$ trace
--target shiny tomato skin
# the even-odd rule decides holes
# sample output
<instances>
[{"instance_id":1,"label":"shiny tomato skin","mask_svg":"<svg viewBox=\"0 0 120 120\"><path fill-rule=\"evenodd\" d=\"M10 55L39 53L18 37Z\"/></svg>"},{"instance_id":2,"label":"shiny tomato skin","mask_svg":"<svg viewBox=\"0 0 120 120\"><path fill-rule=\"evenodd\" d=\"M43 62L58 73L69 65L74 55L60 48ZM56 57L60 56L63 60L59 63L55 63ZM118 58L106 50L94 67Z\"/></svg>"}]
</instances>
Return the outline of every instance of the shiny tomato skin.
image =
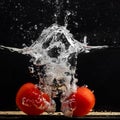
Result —
<instances>
[{"instance_id":1,"label":"shiny tomato skin","mask_svg":"<svg viewBox=\"0 0 120 120\"><path fill-rule=\"evenodd\" d=\"M77 117L84 116L90 112L90 110L92 110L95 104L95 96L92 91L88 88L84 86L80 87L78 87L77 92L75 94L76 104L76 108L73 112L73 116Z\"/></svg>"},{"instance_id":2,"label":"shiny tomato skin","mask_svg":"<svg viewBox=\"0 0 120 120\"><path fill-rule=\"evenodd\" d=\"M25 83L25 84L21 86L21 87L18 91L16 95L16 104L20 110L29 115L38 115L42 113L47 109L44 102L43 98L48 102L50 102L49 96L46 94L44 96L44 93L40 91L37 87L38 86L36 86L32 83Z\"/></svg>"}]
</instances>

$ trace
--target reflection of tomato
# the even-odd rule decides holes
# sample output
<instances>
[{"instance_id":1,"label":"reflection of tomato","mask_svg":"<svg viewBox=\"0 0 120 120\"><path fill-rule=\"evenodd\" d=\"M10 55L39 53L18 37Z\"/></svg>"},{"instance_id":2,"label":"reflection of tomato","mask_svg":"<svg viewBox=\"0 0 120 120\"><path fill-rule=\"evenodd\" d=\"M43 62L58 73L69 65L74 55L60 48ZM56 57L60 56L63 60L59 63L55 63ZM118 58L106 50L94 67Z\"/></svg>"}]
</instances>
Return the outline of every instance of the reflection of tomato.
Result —
<instances>
[{"instance_id":1,"label":"reflection of tomato","mask_svg":"<svg viewBox=\"0 0 120 120\"><path fill-rule=\"evenodd\" d=\"M24 112L29 115L38 115L42 113L47 109L48 105L47 103L46 105L47 101L49 103L50 101L50 99L48 95L42 92L32 83L27 83L23 85L18 91L16 97L16 104L20 110Z\"/></svg>"},{"instance_id":2,"label":"reflection of tomato","mask_svg":"<svg viewBox=\"0 0 120 120\"><path fill-rule=\"evenodd\" d=\"M79 86L76 92L71 94L66 100L62 102L62 111L63 111L65 115L70 116L72 115L73 116L77 117L84 116L89 113L92 108L94 107L95 103L95 97L92 91L86 87L84 86L80 87Z\"/></svg>"}]
</instances>

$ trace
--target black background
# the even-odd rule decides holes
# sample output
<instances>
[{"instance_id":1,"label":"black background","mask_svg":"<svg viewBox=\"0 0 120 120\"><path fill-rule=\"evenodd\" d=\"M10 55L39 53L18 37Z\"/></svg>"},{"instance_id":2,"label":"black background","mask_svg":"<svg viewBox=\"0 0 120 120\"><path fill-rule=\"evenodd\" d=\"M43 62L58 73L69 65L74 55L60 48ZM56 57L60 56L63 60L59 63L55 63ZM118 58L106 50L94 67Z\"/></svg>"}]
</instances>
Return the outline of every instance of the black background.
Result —
<instances>
[{"instance_id":1,"label":"black background","mask_svg":"<svg viewBox=\"0 0 120 120\"><path fill-rule=\"evenodd\" d=\"M97 111L120 111L120 103L119 105L120 97L119 93L120 89L119 83L120 77L120 47L119 49L120 41L120 0L58 0L58 4L56 4L56 0L0 0L0 44L2 45L21 48L23 47L23 43L29 46L31 43L31 41L35 41L38 37L43 29L47 27L56 22L56 19L58 24L63 25L66 23L64 22L67 11L71 11L71 15L68 18L68 27L67 27L77 40L82 41L84 36L87 35L89 45L108 45L109 47L108 49L91 51L91 52L86 54L82 53L83 54L78 55L77 76L79 80L78 84L81 85L87 84L90 89L94 90L96 98L96 104L94 110ZM15 99L16 93L20 86L25 83L29 81L30 82L37 83L37 81L30 75L28 70L29 62L29 57L21 55L17 53L12 53L6 50L0 50L0 110L17 110ZM55 19L54 15L57 11L59 16Z\"/></svg>"}]
</instances>

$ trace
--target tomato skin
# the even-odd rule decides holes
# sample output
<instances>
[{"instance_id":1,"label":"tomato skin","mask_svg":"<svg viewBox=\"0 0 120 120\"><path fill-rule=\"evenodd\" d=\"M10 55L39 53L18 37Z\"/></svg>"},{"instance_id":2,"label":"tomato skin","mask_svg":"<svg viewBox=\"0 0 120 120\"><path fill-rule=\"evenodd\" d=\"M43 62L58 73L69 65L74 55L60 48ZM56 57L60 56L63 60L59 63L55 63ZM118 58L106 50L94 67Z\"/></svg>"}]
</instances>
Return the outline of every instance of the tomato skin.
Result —
<instances>
[{"instance_id":1,"label":"tomato skin","mask_svg":"<svg viewBox=\"0 0 120 120\"><path fill-rule=\"evenodd\" d=\"M73 116L77 116L76 117L80 116L84 116L90 112L90 110L92 110L95 104L95 96L92 91L88 88L84 86L78 88L76 93L75 94L76 103L77 107L76 108L73 112Z\"/></svg>"},{"instance_id":2,"label":"tomato skin","mask_svg":"<svg viewBox=\"0 0 120 120\"><path fill-rule=\"evenodd\" d=\"M95 103L95 96L92 91L88 88L84 86L80 87L78 87L76 92L73 93L62 102L62 110L64 114L64 115L68 116L79 117L84 116L89 113L92 108L94 107Z\"/></svg>"},{"instance_id":3,"label":"tomato skin","mask_svg":"<svg viewBox=\"0 0 120 120\"><path fill-rule=\"evenodd\" d=\"M49 96L45 93L41 92L33 83L25 83L25 84L21 86L21 87L18 91L16 95L16 104L20 110L29 115L38 115L44 112L47 108L47 106L46 106L44 101L45 99L48 102L50 102L50 100ZM44 100L43 99L44 97Z\"/></svg>"}]
</instances>

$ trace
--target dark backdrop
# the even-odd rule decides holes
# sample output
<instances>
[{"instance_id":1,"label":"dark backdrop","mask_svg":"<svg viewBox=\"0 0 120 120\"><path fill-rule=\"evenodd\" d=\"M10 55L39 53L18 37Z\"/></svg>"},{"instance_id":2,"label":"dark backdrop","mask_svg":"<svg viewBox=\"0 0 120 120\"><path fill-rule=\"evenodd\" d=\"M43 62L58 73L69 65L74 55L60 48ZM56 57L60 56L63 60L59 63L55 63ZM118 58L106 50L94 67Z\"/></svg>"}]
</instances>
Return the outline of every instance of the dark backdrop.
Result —
<instances>
[{"instance_id":1,"label":"dark backdrop","mask_svg":"<svg viewBox=\"0 0 120 120\"><path fill-rule=\"evenodd\" d=\"M119 103L120 99L120 95L119 93L120 89L119 84L120 76L119 72L120 66L120 50L119 46L120 42L120 1L118 0L33 0L0 0L0 45L22 48L23 44L30 45L32 41L35 41L38 37L43 29L49 26L57 21L58 24L63 25L65 24L65 17L68 11L72 14L67 18L68 22L68 27L67 27L77 40L82 41L84 36L87 35L88 40L88 44L93 45L107 45L111 47L103 50L94 50L89 53L85 54L80 54L78 57L78 62L76 74L77 72L79 80L78 84L81 85L87 84L90 89L94 90L96 98L96 102L95 111L105 111L103 110L112 111L120 111L120 105ZM38 82L34 80L29 73L28 68L29 64L29 57L21 55L17 53L12 53L6 50L0 50L0 110L16 110L15 100L15 96L18 89L23 83L30 81L35 83ZM57 18L55 17L55 13L57 13Z\"/></svg>"}]
</instances>

